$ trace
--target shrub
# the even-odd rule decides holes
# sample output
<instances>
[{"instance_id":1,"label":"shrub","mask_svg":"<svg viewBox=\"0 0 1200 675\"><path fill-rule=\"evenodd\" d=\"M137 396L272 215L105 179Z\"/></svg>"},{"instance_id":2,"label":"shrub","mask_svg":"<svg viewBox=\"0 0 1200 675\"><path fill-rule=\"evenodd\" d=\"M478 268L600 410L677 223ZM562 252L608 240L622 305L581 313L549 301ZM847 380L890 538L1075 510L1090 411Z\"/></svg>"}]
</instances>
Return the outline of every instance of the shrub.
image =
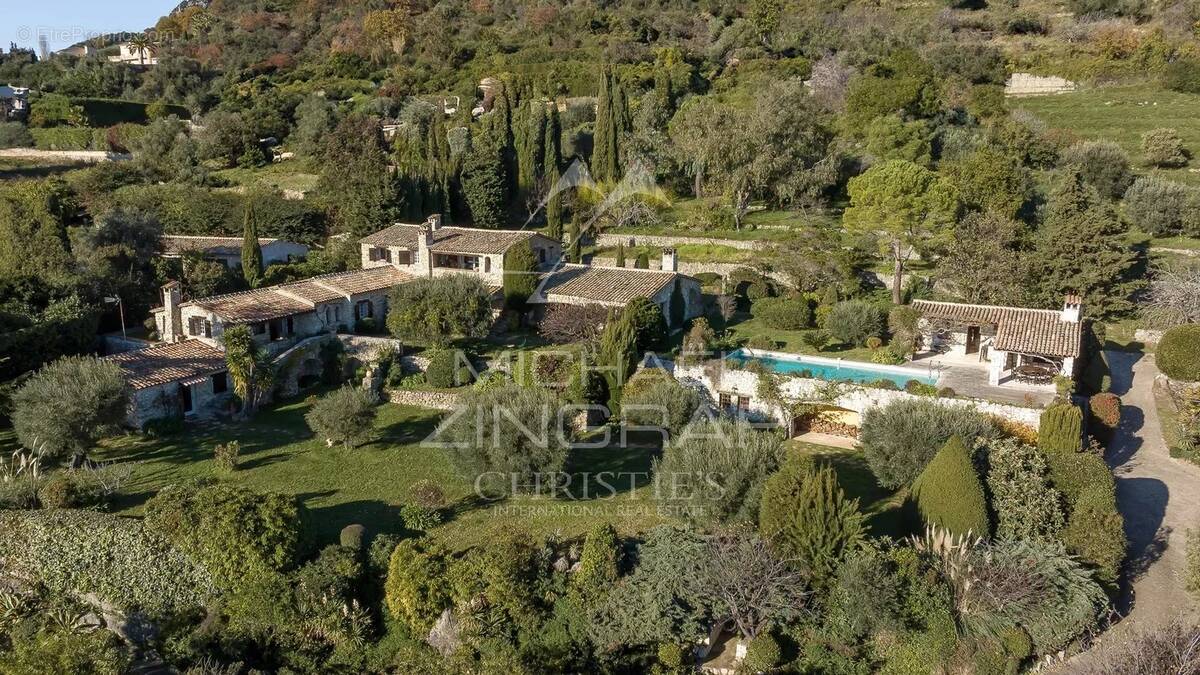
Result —
<instances>
[{"instance_id":1,"label":"shrub","mask_svg":"<svg viewBox=\"0 0 1200 675\"><path fill-rule=\"evenodd\" d=\"M65 473L57 473L44 483L37 495L43 509L68 509L77 507L81 504L77 486L73 478Z\"/></svg>"},{"instance_id":2,"label":"shrub","mask_svg":"<svg viewBox=\"0 0 1200 675\"><path fill-rule=\"evenodd\" d=\"M703 398L695 389L683 386L671 377L658 378L648 386L636 386L638 379L645 379L639 374L627 383L622 395L621 414L623 422L644 427L660 428L667 432L669 439L677 438L693 419L703 402Z\"/></svg>"},{"instance_id":3,"label":"shrub","mask_svg":"<svg viewBox=\"0 0 1200 675\"><path fill-rule=\"evenodd\" d=\"M1066 149L1062 154L1062 163L1072 167L1103 196L1113 199L1120 198L1128 188L1133 178L1128 157L1118 144L1108 141L1084 141L1076 144Z\"/></svg>"},{"instance_id":4,"label":"shrub","mask_svg":"<svg viewBox=\"0 0 1200 675\"><path fill-rule=\"evenodd\" d=\"M625 307L623 314L631 323L636 334L637 347L639 352L648 351L660 351L664 348L668 333L667 325L662 309L647 298L638 296L632 299Z\"/></svg>"},{"instance_id":5,"label":"shrub","mask_svg":"<svg viewBox=\"0 0 1200 675\"><path fill-rule=\"evenodd\" d=\"M1183 233L1194 227L1200 218L1196 213L1200 206L1200 196L1195 189L1153 176L1138 177L1126 192L1124 199L1125 212L1131 222L1150 234L1157 236L1166 236Z\"/></svg>"},{"instance_id":6,"label":"shrub","mask_svg":"<svg viewBox=\"0 0 1200 675\"><path fill-rule=\"evenodd\" d=\"M556 395L544 389L512 384L485 391L469 391L460 398L461 415L449 418L438 434L439 439L449 444L448 453L461 474L473 480L480 479L479 487L495 495L506 495L512 488L513 480L523 485L532 485L534 474L560 471L565 461L568 449L566 420L558 414L559 402Z\"/></svg>"},{"instance_id":7,"label":"shrub","mask_svg":"<svg viewBox=\"0 0 1200 675\"><path fill-rule=\"evenodd\" d=\"M870 337L878 337L884 334L886 326L886 315L883 309L875 304L860 300L850 300L834 305L825 321L825 328L833 339L845 344L863 346Z\"/></svg>"},{"instance_id":8,"label":"shrub","mask_svg":"<svg viewBox=\"0 0 1200 675\"><path fill-rule=\"evenodd\" d=\"M443 489L435 482L428 479L421 479L413 484L409 489L410 498L414 504L422 508L433 509L440 509L446 507L446 499Z\"/></svg>"},{"instance_id":9,"label":"shrub","mask_svg":"<svg viewBox=\"0 0 1200 675\"><path fill-rule=\"evenodd\" d=\"M1065 453L1078 452L1082 446L1082 435L1083 415L1079 407L1069 403L1058 403L1047 408L1041 415L1038 435L1040 448L1046 452L1060 452Z\"/></svg>"},{"instance_id":10,"label":"shrub","mask_svg":"<svg viewBox=\"0 0 1200 675\"><path fill-rule=\"evenodd\" d=\"M1163 74L1163 88L1186 93L1200 93L1200 60L1188 57L1181 57L1167 64Z\"/></svg>"},{"instance_id":11,"label":"shrub","mask_svg":"<svg viewBox=\"0 0 1200 675\"><path fill-rule=\"evenodd\" d=\"M987 460L988 466L987 483L991 498L992 509L996 516L996 537L1001 538L1050 541L1057 537L1064 525L1061 494L1050 485L1048 464L1044 455L1040 450L1009 438L994 441L987 446Z\"/></svg>"},{"instance_id":12,"label":"shrub","mask_svg":"<svg viewBox=\"0 0 1200 675\"><path fill-rule=\"evenodd\" d=\"M920 396L935 397L938 392L936 385L929 384L913 379L906 382L903 389L908 393L913 395Z\"/></svg>"},{"instance_id":13,"label":"shrub","mask_svg":"<svg viewBox=\"0 0 1200 675\"><path fill-rule=\"evenodd\" d=\"M452 388L469 384L469 382L459 380L459 352L451 349L435 349L427 351L426 355L429 360L425 373L425 381L430 387L439 388Z\"/></svg>"},{"instance_id":14,"label":"shrub","mask_svg":"<svg viewBox=\"0 0 1200 675\"><path fill-rule=\"evenodd\" d=\"M618 582L620 557L620 544L616 531L610 523L605 522L595 526L588 532L580 555L579 566L571 578L572 590L586 603L594 602L606 595L613 585Z\"/></svg>"},{"instance_id":15,"label":"shrub","mask_svg":"<svg viewBox=\"0 0 1200 675\"><path fill-rule=\"evenodd\" d=\"M778 330L802 330L810 327L812 323L812 313L808 300L801 296L788 296L790 297L764 298L754 302L751 309L754 317L760 319L767 327Z\"/></svg>"},{"instance_id":16,"label":"shrub","mask_svg":"<svg viewBox=\"0 0 1200 675\"><path fill-rule=\"evenodd\" d=\"M376 403L369 391L348 384L320 398L305 415L306 422L315 435L331 447L335 444L339 444L348 449L363 443L374 435L374 423L377 413Z\"/></svg>"},{"instance_id":17,"label":"shrub","mask_svg":"<svg viewBox=\"0 0 1200 675\"><path fill-rule=\"evenodd\" d=\"M100 437L117 430L126 417L131 392L122 371L115 363L91 357L64 357L42 368L19 388L12 397L13 411L11 417L18 440L27 448L34 448L45 457L51 459L73 454L77 460L84 457Z\"/></svg>"},{"instance_id":18,"label":"shrub","mask_svg":"<svg viewBox=\"0 0 1200 675\"><path fill-rule=\"evenodd\" d=\"M653 472L664 480L674 480L670 489L656 491L656 496L666 513L678 514L695 523L710 524L757 521L762 487L768 477L778 466L784 455L782 439L779 434L757 430L744 421L723 420L702 421L689 427L688 432L667 447L661 458L655 458ZM701 476L713 478L715 483L698 480Z\"/></svg>"},{"instance_id":19,"label":"shrub","mask_svg":"<svg viewBox=\"0 0 1200 675\"><path fill-rule=\"evenodd\" d=\"M987 537L990 531L987 506L983 485L975 471L969 452L960 437L954 435L936 454L913 484L913 495L923 520L928 524L939 526L954 534Z\"/></svg>"},{"instance_id":20,"label":"shrub","mask_svg":"<svg viewBox=\"0 0 1200 675\"><path fill-rule=\"evenodd\" d=\"M1150 165L1160 167L1180 167L1186 165L1188 161L1188 154L1178 133L1175 129L1165 128L1158 128L1144 133L1141 138L1141 146L1145 162Z\"/></svg>"},{"instance_id":21,"label":"shrub","mask_svg":"<svg viewBox=\"0 0 1200 675\"><path fill-rule=\"evenodd\" d=\"M1191 382L1200 380L1200 324L1190 324L1172 328L1166 331L1160 340L1155 353L1156 362L1160 370L1171 379Z\"/></svg>"},{"instance_id":22,"label":"shrub","mask_svg":"<svg viewBox=\"0 0 1200 675\"><path fill-rule=\"evenodd\" d=\"M1121 416L1121 399L1113 393L1100 393L1090 397L1089 402L1090 418L1099 433L1095 434L1105 442L1110 441L1119 424Z\"/></svg>"},{"instance_id":23,"label":"shrub","mask_svg":"<svg viewBox=\"0 0 1200 675\"><path fill-rule=\"evenodd\" d=\"M426 546L413 540L400 541L391 554L385 586L385 602L391 614L407 626L413 635L425 636L443 610L451 605L449 585L447 581L448 556L445 551L433 545Z\"/></svg>"},{"instance_id":24,"label":"shrub","mask_svg":"<svg viewBox=\"0 0 1200 675\"><path fill-rule=\"evenodd\" d=\"M871 469L881 485L893 489L909 484L919 475L936 452L954 435L972 442L978 437L990 439L998 435L997 428L989 418L969 408L942 404L933 399L909 399L892 402L889 406L870 408L864 413L860 433L860 445Z\"/></svg>"},{"instance_id":25,"label":"shrub","mask_svg":"<svg viewBox=\"0 0 1200 675\"><path fill-rule=\"evenodd\" d=\"M11 643L4 653L0 653L0 671L16 674L71 673L86 673L90 675L117 675L130 672L133 661L133 651L114 634L105 630L88 631L62 625L50 619L42 630L24 629L22 622L14 622L17 629L11 632Z\"/></svg>"},{"instance_id":26,"label":"shrub","mask_svg":"<svg viewBox=\"0 0 1200 675\"><path fill-rule=\"evenodd\" d=\"M865 345L868 349L876 350L883 346L883 341L880 337L876 336L871 336L866 340Z\"/></svg>"},{"instance_id":27,"label":"shrub","mask_svg":"<svg viewBox=\"0 0 1200 675\"><path fill-rule=\"evenodd\" d=\"M425 507L414 504L403 504L400 508L400 515L405 528L414 532L425 532L439 525L444 518L440 508Z\"/></svg>"},{"instance_id":28,"label":"shrub","mask_svg":"<svg viewBox=\"0 0 1200 675\"><path fill-rule=\"evenodd\" d=\"M18 122L0 122L0 149L7 148L12 148L29 147L34 145L34 139L27 128L22 124Z\"/></svg>"},{"instance_id":29,"label":"shrub","mask_svg":"<svg viewBox=\"0 0 1200 675\"><path fill-rule=\"evenodd\" d=\"M1068 551L1077 555L1096 570L1097 579L1112 589L1118 579L1127 544L1124 533L1122 516L1116 509L1115 483L1110 469L1099 455L1085 452L1047 454L1051 484L1064 495L1067 505L1067 526L1062 535L1062 540Z\"/></svg>"},{"instance_id":30,"label":"shrub","mask_svg":"<svg viewBox=\"0 0 1200 675\"><path fill-rule=\"evenodd\" d=\"M28 130L34 140L36 148L41 150L62 151L81 151L93 149L94 130L87 128L63 127L55 128L35 128Z\"/></svg>"},{"instance_id":31,"label":"shrub","mask_svg":"<svg viewBox=\"0 0 1200 675\"><path fill-rule=\"evenodd\" d=\"M225 484L172 486L161 491L146 503L144 521L148 531L164 537L207 568L219 588L228 590L241 588L266 575L286 571L294 565L300 553L302 506L295 496L272 493L256 493L244 487Z\"/></svg>"},{"instance_id":32,"label":"shrub","mask_svg":"<svg viewBox=\"0 0 1200 675\"><path fill-rule=\"evenodd\" d=\"M342 528L339 534L339 545L358 551L362 550L366 528L360 524L351 524Z\"/></svg>"},{"instance_id":33,"label":"shrub","mask_svg":"<svg viewBox=\"0 0 1200 675\"><path fill-rule=\"evenodd\" d=\"M817 352L821 351L830 343L830 336L828 332L824 330L813 330L802 334L801 339L805 344Z\"/></svg>"},{"instance_id":34,"label":"shrub","mask_svg":"<svg viewBox=\"0 0 1200 675\"><path fill-rule=\"evenodd\" d=\"M770 632L763 632L752 639L747 647L746 655L742 662L741 667L752 673L770 672L778 666L782 657L782 652L778 642Z\"/></svg>"},{"instance_id":35,"label":"shrub","mask_svg":"<svg viewBox=\"0 0 1200 675\"><path fill-rule=\"evenodd\" d=\"M218 444L214 449L214 463L218 471L224 473L232 473L238 469L240 450L240 442L235 440L224 444Z\"/></svg>"},{"instance_id":36,"label":"shrub","mask_svg":"<svg viewBox=\"0 0 1200 675\"><path fill-rule=\"evenodd\" d=\"M956 391L952 388L947 386L948 387L942 387L937 390L937 397L942 398L955 398L957 395Z\"/></svg>"},{"instance_id":37,"label":"shrub","mask_svg":"<svg viewBox=\"0 0 1200 675\"><path fill-rule=\"evenodd\" d=\"M55 510L48 511L0 512L0 557L5 560L7 572L39 582L55 594L64 597L79 597L91 593L122 610L138 609L152 613L172 613L205 606L215 595L212 580L204 567L137 520L89 511Z\"/></svg>"},{"instance_id":38,"label":"shrub","mask_svg":"<svg viewBox=\"0 0 1200 675\"><path fill-rule=\"evenodd\" d=\"M822 588L835 576L844 559L861 544L865 536L864 518L858 508L858 501L847 499L831 466L814 467L810 459L794 457L764 483L759 514L759 528L761 535L815 587Z\"/></svg>"}]
</instances>

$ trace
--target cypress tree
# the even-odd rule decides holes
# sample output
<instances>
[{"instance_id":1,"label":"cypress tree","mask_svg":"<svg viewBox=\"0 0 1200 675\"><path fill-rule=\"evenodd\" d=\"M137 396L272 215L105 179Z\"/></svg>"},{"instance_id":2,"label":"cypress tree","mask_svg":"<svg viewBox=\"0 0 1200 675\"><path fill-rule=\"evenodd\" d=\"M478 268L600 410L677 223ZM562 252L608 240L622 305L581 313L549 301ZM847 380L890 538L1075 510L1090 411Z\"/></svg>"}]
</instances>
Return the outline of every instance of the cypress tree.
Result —
<instances>
[{"instance_id":1,"label":"cypress tree","mask_svg":"<svg viewBox=\"0 0 1200 675\"><path fill-rule=\"evenodd\" d=\"M514 246L505 254L503 264L503 290L506 306L511 309L520 310L524 308L527 300L536 288L537 278L535 273L537 268L537 261L531 245L526 242Z\"/></svg>"},{"instance_id":2,"label":"cypress tree","mask_svg":"<svg viewBox=\"0 0 1200 675\"><path fill-rule=\"evenodd\" d=\"M623 268L626 264L625 253L625 249L623 243L618 243L616 250L615 257L616 255L615 266Z\"/></svg>"},{"instance_id":3,"label":"cypress tree","mask_svg":"<svg viewBox=\"0 0 1200 675\"><path fill-rule=\"evenodd\" d=\"M938 452L918 477L913 485L913 495L922 518L928 524L938 526L954 534L987 537L990 530L986 500L983 485L975 471L969 452L960 437L954 435Z\"/></svg>"},{"instance_id":4,"label":"cypress tree","mask_svg":"<svg viewBox=\"0 0 1200 675\"><path fill-rule=\"evenodd\" d=\"M243 237L241 256L241 262L244 279L252 287L256 286L261 278L263 271L263 258L261 249L258 239L258 225L254 203L255 195L248 195L244 212Z\"/></svg>"},{"instance_id":5,"label":"cypress tree","mask_svg":"<svg viewBox=\"0 0 1200 675\"><path fill-rule=\"evenodd\" d=\"M686 302L682 290L682 285L679 277L676 276L670 302L670 329L682 328L685 321L685 316Z\"/></svg>"},{"instance_id":6,"label":"cypress tree","mask_svg":"<svg viewBox=\"0 0 1200 675\"><path fill-rule=\"evenodd\" d=\"M542 169L548 190L555 191L559 179L562 161L561 152L561 125L556 104L552 103L544 128ZM556 241L561 241L563 233L563 206L561 194L552 191L545 207L545 215L547 223L547 235Z\"/></svg>"},{"instance_id":7,"label":"cypress tree","mask_svg":"<svg viewBox=\"0 0 1200 675\"><path fill-rule=\"evenodd\" d=\"M829 465L814 466L810 457L794 457L764 483L759 514L759 531L784 558L792 560L797 569L816 587L821 588L836 575L841 563L865 538L864 519L856 500L848 500L840 486L834 469Z\"/></svg>"},{"instance_id":8,"label":"cypress tree","mask_svg":"<svg viewBox=\"0 0 1200 675\"><path fill-rule=\"evenodd\" d=\"M634 267L636 269L649 269L649 257L647 253L642 252L637 255L635 260Z\"/></svg>"},{"instance_id":9,"label":"cypress tree","mask_svg":"<svg viewBox=\"0 0 1200 675\"><path fill-rule=\"evenodd\" d=\"M673 89L669 72L665 68L661 67L655 73L654 91L660 105L664 111L667 119L671 117L675 111L675 99Z\"/></svg>"},{"instance_id":10,"label":"cypress tree","mask_svg":"<svg viewBox=\"0 0 1200 675\"><path fill-rule=\"evenodd\" d=\"M1142 283L1133 277L1139 257L1128 240L1127 231L1111 203L1104 199L1076 173L1070 173L1049 197L1045 220L1039 229L1034 251L1029 257L1031 278L1036 288L1039 304L1057 307L1067 293L1081 293L1087 300L1088 308L1101 317L1132 308L1131 297Z\"/></svg>"},{"instance_id":11,"label":"cypress tree","mask_svg":"<svg viewBox=\"0 0 1200 675\"><path fill-rule=\"evenodd\" d=\"M607 66L603 69L598 96L596 118L594 129L591 171L594 178L601 182L610 182L618 179L617 154L617 117L616 102L613 97L613 76L611 67Z\"/></svg>"},{"instance_id":12,"label":"cypress tree","mask_svg":"<svg viewBox=\"0 0 1200 675\"><path fill-rule=\"evenodd\" d=\"M578 221L572 218L568 234L567 251L567 256L568 262L574 263L578 263L582 262L582 235Z\"/></svg>"},{"instance_id":13,"label":"cypress tree","mask_svg":"<svg viewBox=\"0 0 1200 675\"><path fill-rule=\"evenodd\" d=\"M635 370L637 359L637 331L632 321L623 313L616 315L610 313L600 340L598 363L603 367L603 375L608 386L609 396L608 406L612 414L616 414L619 408L623 386Z\"/></svg>"},{"instance_id":14,"label":"cypress tree","mask_svg":"<svg viewBox=\"0 0 1200 675\"><path fill-rule=\"evenodd\" d=\"M515 92L510 82L505 81L501 86L493 107L489 135L497 150L502 166L506 202L510 201L516 196L517 167L516 146L513 129L513 119L512 96Z\"/></svg>"},{"instance_id":15,"label":"cypress tree","mask_svg":"<svg viewBox=\"0 0 1200 675\"><path fill-rule=\"evenodd\" d=\"M521 108L525 119L522 124L523 132L518 151L518 185L522 195L528 195L535 192L544 175L545 144L547 118L545 107L540 101L535 100Z\"/></svg>"},{"instance_id":16,"label":"cypress tree","mask_svg":"<svg viewBox=\"0 0 1200 675\"><path fill-rule=\"evenodd\" d=\"M1083 416L1082 411L1079 407L1069 403L1058 403L1049 407L1041 414L1038 435L1038 447L1047 453L1054 452L1072 453L1080 451L1082 447L1082 436Z\"/></svg>"}]
</instances>

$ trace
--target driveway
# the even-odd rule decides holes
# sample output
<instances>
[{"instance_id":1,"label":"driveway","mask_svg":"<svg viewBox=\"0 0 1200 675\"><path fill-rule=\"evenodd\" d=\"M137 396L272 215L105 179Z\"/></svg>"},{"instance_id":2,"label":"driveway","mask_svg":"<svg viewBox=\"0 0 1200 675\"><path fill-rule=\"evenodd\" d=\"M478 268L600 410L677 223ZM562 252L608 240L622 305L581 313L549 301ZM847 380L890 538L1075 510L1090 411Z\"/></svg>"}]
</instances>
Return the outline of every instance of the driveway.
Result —
<instances>
[{"instance_id":1,"label":"driveway","mask_svg":"<svg viewBox=\"0 0 1200 675\"><path fill-rule=\"evenodd\" d=\"M1122 419L1107 459L1116 477L1118 507L1124 517L1126 534L1129 541L1128 577L1132 582L1126 586L1116 608L1124 617L1100 641L1110 643L1133 631L1146 630L1183 612L1195 612L1196 604L1185 588L1187 529L1200 527L1200 467L1171 458L1163 438L1154 398L1154 382L1158 372L1152 355L1115 351L1108 351L1113 392L1121 396L1123 404ZM1090 665L1094 650L1071 660L1074 666Z\"/></svg>"}]
</instances>

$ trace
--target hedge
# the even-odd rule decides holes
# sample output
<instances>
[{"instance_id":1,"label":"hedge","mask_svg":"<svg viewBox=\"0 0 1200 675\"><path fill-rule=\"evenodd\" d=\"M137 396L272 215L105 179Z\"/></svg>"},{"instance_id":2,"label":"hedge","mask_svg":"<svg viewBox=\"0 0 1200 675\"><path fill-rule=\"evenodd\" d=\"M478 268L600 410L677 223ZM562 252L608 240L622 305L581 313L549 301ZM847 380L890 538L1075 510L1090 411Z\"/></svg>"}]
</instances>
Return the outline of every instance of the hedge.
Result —
<instances>
[{"instance_id":1,"label":"hedge","mask_svg":"<svg viewBox=\"0 0 1200 675\"><path fill-rule=\"evenodd\" d=\"M164 538L147 531L140 521L89 511L53 510L49 511L0 512L0 557L12 571L41 583L57 595L74 599L90 592L124 610L139 609L155 614L174 613L206 605L215 595L211 577L201 565L174 547Z\"/></svg>"},{"instance_id":2,"label":"hedge","mask_svg":"<svg viewBox=\"0 0 1200 675\"><path fill-rule=\"evenodd\" d=\"M36 149L43 150L66 151L81 151L94 149L95 129L84 127L63 127L48 128L30 128L29 130L34 139Z\"/></svg>"},{"instance_id":3,"label":"hedge","mask_svg":"<svg viewBox=\"0 0 1200 675\"><path fill-rule=\"evenodd\" d=\"M1115 587L1127 546L1122 517L1117 509L1115 481L1108 466L1100 456L1089 452L1059 453L1047 453L1051 484L1064 495L1068 508L1067 526L1062 535L1062 540L1067 549L1096 570L1096 578L1111 590Z\"/></svg>"},{"instance_id":4,"label":"hedge","mask_svg":"<svg viewBox=\"0 0 1200 675\"><path fill-rule=\"evenodd\" d=\"M806 298L795 296L796 297L763 298L753 303L751 310L754 317L759 319L769 328L780 330L802 330L812 326L812 312L809 302Z\"/></svg>"},{"instance_id":5,"label":"hedge","mask_svg":"<svg viewBox=\"0 0 1200 675\"><path fill-rule=\"evenodd\" d=\"M6 358L0 360L0 381L8 380L35 369L62 356L89 352L93 346L99 321L99 311L89 307L63 305L60 309L62 317L43 320L28 326L0 334L0 351Z\"/></svg>"},{"instance_id":6,"label":"hedge","mask_svg":"<svg viewBox=\"0 0 1200 675\"><path fill-rule=\"evenodd\" d=\"M986 538L990 532L987 504L983 486L974 468L969 452L962 439L956 436L950 439L934 457L914 483L913 493L922 518L927 524L936 525L958 535L970 534Z\"/></svg>"},{"instance_id":7,"label":"hedge","mask_svg":"<svg viewBox=\"0 0 1200 675\"><path fill-rule=\"evenodd\" d=\"M1190 324L1172 328L1166 331L1160 340L1155 353L1156 362L1159 369L1171 379L1185 381L1200 381L1200 324Z\"/></svg>"},{"instance_id":8,"label":"hedge","mask_svg":"<svg viewBox=\"0 0 1200 675\"><path fill-rule=\"evenodd\" d=\"M72 98L70 102L81 107L88 125L95 127L107 127L123 123L145 124L150 121L146 111L149 104L125 100L98 98ZM167 104L166 111L168 115L172 114L182 119L190 119L190 111L184 106Z\"/></svg>"},{"instance_id":9,"label":"hedge","mask_svg":"<svg viewBox=\"0 0 1200 675\"><path fill-rule=\"evenodd\" d=\"M1054 452L1071 453L1078 452L1082 447L1082 433L1083 417L1082 412L1077 406L1067 403L1058 403L1046 409L1041 415L1039 431L1039 447L1046 452Z\"/></svg>"}]
</instances>

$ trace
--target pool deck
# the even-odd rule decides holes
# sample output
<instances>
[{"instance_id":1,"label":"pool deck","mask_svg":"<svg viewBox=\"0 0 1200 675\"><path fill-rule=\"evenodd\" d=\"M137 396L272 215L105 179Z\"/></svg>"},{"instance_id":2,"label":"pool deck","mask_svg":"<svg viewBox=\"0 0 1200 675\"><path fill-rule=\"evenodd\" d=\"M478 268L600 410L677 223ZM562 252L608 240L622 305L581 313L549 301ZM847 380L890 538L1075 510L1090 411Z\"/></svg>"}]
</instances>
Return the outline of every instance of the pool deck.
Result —
<instances>
[{"instance_id":1,"label":"pool deck","mask_svg":"<svg viewBox=\"0 0 1200 675\"><path fill-rule=\"evenodd\" d=\"M978 366L956 364L944 366L938 383L938 387L950 387L957 395L1016 405L1031 405L1046 406L1054 400L1055 392L1040 388L1032 388L1014 384L1008 384L997 386L988 384L988 374L986 369Z\"/></svg>"}]
</instances>

